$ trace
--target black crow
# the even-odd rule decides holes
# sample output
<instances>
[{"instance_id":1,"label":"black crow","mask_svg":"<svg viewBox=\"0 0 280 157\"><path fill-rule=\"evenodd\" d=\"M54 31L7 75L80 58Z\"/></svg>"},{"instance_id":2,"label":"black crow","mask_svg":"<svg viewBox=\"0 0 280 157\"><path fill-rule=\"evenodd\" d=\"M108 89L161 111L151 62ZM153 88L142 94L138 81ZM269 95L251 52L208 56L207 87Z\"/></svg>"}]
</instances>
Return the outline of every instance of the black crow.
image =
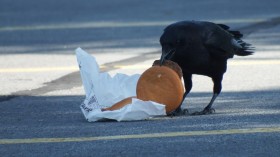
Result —
<instances>
[{"instance_id":1,"label":"black crow","mask_svg":"<svg viewBox=\"0 0 280 157\"><path fill-rule=\"evenodd\" d=\"M170 25L165 28L163 33L160 38L160 43L162 47L161 64L166 60L171 60L178 63L182 69L183 73L185 91L183 101L192 88L192 74L204 75L212 78L213 83L214 83L212 99L203 111L192 113L195 114L205 114L212 113L215 111L211 106L221 91L222 87L222 80L227 68L227 60L235 55L242 56L247 56L253 54L253 47L240 39L244 36L238 31L229 30L229 26L222 24L216 24L211 22L201 21L180 21L182 22L177 22ZM180 107L173 114L181 114L184 112Z\"/></svg>"}]
</instances>

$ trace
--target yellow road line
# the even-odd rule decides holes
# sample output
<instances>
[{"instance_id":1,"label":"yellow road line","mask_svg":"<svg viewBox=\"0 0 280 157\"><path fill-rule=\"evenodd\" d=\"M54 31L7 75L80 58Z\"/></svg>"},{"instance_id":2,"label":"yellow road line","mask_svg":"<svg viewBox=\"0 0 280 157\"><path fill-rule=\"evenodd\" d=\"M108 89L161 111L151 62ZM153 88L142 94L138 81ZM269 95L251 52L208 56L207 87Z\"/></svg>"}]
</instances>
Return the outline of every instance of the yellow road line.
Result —
<instances>
[{"instance_id":1,"label":"yellow road line","mask_svg":"<svg viewBox=\"0 0 280 157\"><path fill-rule=\"evenodd\" d=\"M229 60L228 65L235 65L233 66L238 65L275 65L280 64L280 60L250 60L246 61L242 60L236 60L234 61L230 61Z\"/></svg>"},{"instance_id":2,"label":"yellow road line","mask_svg":"<svg viewBox=\"0 0 280 157\"><path fill-rule=\"evenodd\" d=\"M73 23L50 25L46 25L20 26L16 26L0 27L0 31L15 31L36 30L41 30L62 29L70 29L89 28L116 28L121 27L119 28L126 27L140 27L161 26L165 26L170 24L171 23L176 22L174 21L149 21L129 22L121 22L110 21L106 22L91 22L77 23ZM259 18L248 18L244 19L222 19L218 20L213 19L212 21L218 23L250 23L263 22L267 19Z\"/></svg>"},{"instance_id":3,"label":"yellow road line","mask_svg":"<svg viewBox=\"0 0 280 157\"><path fill-rule=\"evenodd\" d=\"M0 73L23 73L38 72L42 72L61 71L75 71L79 70L78 66L67 66L63 67L43 67L25 68L0 68ZM228 65L233 66L240 66L251 65L278 65L280 64L280 60L252 60L246 61L242 60L240 61L236 60L238 61L232 61L228 62ZM112 66L109 68L120 69L146 69L150 67L152 66L147 64L146 64L143 64L139 65L118 65ZM106 68L106 66L101 65L100 68Z\"/></svg>"},{"instance_id":4,"label":"yellow road line","mask_svg":"<svg viewBox=\"0 0 280 157\"><path fill-rule=\"evenodd\" d=\"M228 65L232 66L236 66L251 65L278 65L280 64L280 60L250 60L246 61L242 60L237 61L238 60L234 61L230 61L229 60ZM144 64L146 65L118 65L114 66L115 68L126 69L146 69L152 66L150 65Z\"/></svg>"},{"instance_id":5,"label":"yellow road line","mask_svg":"<svg viewBox=\"0 0 280 157\"><path fill-rule=\"evenodd\" d=\"M31 72L40 72L57 71L75 71L80 69L76 66L69 66L67 67L43 67L27 68L6 68L0 69L0 73L14 73Z\"/></svg>"},{"instance_id":6,"label":"yellow road line","mask_svg":"<svg viewBox=\"0 0 280 157\"><path fill-rule=\"evenodd\" d=\"M59 138L41 138L19 139L0 139L0 144L18 144L39 143L50 143L71 142L82 142L91 141L112 140L133 139L158 138L177 137L195 136L216 135L221 135L240 134L261 133L273 133L280 132L280 127L275 127L273 128L255 128L239 129L219 130L201 131L197 131L175 132L153 133L147 134L143 134L121 135L110 136L90 137L81 137Z\"/></svg>"}]
</instances>

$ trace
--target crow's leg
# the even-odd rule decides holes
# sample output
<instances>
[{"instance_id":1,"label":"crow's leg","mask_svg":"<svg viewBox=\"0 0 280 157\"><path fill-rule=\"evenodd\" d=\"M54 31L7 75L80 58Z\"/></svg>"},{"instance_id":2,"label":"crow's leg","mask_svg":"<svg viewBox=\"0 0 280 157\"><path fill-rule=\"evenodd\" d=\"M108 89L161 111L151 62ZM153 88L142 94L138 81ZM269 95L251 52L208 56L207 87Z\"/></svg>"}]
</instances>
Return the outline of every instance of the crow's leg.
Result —
<instances>
[{"instance_id":1,"label":"crow's leg","mask_svg":"<svg viewBox=\"0 0 280 157\"><path fill-rule=\"evenodd\" d=\"M213 91L213 95L209 103L204 109L204 110L199 112L195 112L191 115L202 115L214 113L215 111L212 107L213 104L216 98L217 98L221 91L222 87L222 81L223 75L222 75L218 77L213 77L212 79L214 84Z\"/></svg>"},{"instance_id":2,"label":"crow's leg","mask_svg":"<svg viewBox=\"0 0 280 157\"><path fill-rule=\"evenodd\" d=\"M213 108L212 107L213 104L215 100L219 94L215 93L214 93L209 104L204 108L205 109L199 112L195 112L191 114L194 115L202 115L215 113L215 109Z\"/></svg>"},{"instance_id":3,"label":"crow's leg","mask_svg":"<svg viewBox=\"0 0 280 157\"><path fill-rule=\"evenodd\" d=\"M192 88L192 74L183 74L185 89L185 94L184 92L183 98L179 107L168 115L173 116L185 115L189 113L187 109L182 109L181 107L186 97Z\"/></svg>"}]
</instances>

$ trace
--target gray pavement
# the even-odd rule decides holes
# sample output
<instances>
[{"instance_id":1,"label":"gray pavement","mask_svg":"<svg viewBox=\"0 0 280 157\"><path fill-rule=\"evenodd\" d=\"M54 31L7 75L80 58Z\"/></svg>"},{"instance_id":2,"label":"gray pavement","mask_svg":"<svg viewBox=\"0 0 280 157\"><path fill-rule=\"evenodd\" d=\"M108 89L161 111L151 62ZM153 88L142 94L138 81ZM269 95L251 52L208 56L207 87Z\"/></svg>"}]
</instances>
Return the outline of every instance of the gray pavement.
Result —
<instances>
[{"instance_id":1,"label":"gray pavement","mask_svg":"<svg viewBox=\"0 0 280 157\"><path fill-rule=\"evenodd\" d=\"M280 90L280 43L279 36L280 26L279 13L280 3L273 1L222 1L205 2L197 1L88 1L38 1L34 2L30 0L17 2L5 0L0 0L0 77L0 156L179 156L279 156L280 150L280 102L279 98ZM85 97L78 70L74 53L75 47L81 47L96 57L99 64L103 66L103 70L113 74L119 72L129 74L140 73L150 66L154 59L158 59L160 55L160 46L158 40L163 28L171 22L185 19L206 20L227 24L245 33L245 40L253 44L256 48L256 52L253 56L245 57L236 57L229 61L228 70L224 77L222 94L218 98L214 105L216 113L212 115L199 116L159 117L147 120L132 122L105 122L87 123L78 107ZM188 109L192 112L200 110L208 103L211 97L212 83L209 78L201 76L194 76L194 86L183 107ZM126 67L120 69L114 67L121 65Z\"/></svg>"}]
</instances>

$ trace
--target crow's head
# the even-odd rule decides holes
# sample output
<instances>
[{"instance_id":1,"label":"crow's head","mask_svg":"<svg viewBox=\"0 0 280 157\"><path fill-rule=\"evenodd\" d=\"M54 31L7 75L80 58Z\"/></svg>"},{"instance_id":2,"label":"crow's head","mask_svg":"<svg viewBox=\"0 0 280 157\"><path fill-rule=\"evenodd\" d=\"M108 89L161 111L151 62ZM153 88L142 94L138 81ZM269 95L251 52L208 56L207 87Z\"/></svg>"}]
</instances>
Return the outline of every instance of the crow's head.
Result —
<instances>
[{"instance_id":1,"label":"crow's head","mask_svg":"<svg viewBox=\"0 0 280 157\"><path fill-rule=\"evenodd\" d=\"M188 23L184 22L178 22L168 26L165 28L163 33L160 38L160 43L162 47L161 63L163 63L165 59L166 60L173 60L175 56L176 57L180 57L181 56L179 55L184 53L188 50L192 49L193 45L192 44L196 39L194 38L198 38L195 34L196 29L192 26L189 26Z\"/></svg>"}]
</instances>

